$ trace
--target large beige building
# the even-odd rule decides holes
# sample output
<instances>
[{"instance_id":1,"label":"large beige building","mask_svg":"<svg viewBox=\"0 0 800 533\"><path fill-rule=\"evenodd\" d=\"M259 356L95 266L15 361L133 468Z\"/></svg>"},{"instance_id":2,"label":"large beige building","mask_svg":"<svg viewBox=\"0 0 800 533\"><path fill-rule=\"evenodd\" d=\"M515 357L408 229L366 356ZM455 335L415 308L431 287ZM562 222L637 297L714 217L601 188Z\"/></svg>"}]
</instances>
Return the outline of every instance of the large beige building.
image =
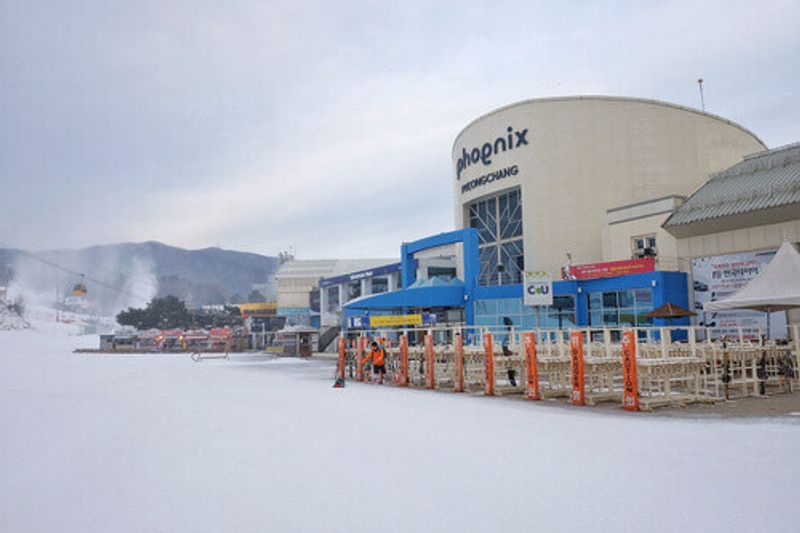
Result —
<instances>
[{"instance_id":1,"label":"large beige building","mask_svg":"<svg viewBox=\"0 0 800 533\"><path fill-rule=\"evenodd\" d=\"M764 150L766 146L750 131L726 119L696 110L653 100L597 96L582 96L528 100L497 109L473 121L457 136L453 149L455 213L456 228L476 227L480 234L481 285L518 284L522 270L543 270L558 273L569 255L576 264L629 258L656 251L660 270L678 270L676 239L660 227L682 202L707 180L708 176L741 161L745 155Z\"/></svg>"}]
</instances>

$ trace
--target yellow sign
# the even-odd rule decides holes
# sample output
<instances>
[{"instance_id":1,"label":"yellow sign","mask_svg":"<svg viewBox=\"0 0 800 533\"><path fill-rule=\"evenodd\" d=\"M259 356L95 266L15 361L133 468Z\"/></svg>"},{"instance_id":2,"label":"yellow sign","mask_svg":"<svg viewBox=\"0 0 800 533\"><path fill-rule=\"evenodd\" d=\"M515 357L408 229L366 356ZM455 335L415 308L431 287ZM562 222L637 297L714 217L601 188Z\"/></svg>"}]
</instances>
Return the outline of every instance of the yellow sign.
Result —
<instances>
[{"instance_id":1,"label":"yellow sign","mask_svg":"<svg viewBox=\"0 0 800 533\"><path fill-rule=\"evenodd\" d=\"M384 315L370 316L370 328L382 327L403 326L413 326L422 325L422 314L410 314L408 315Z\"/></svg>"},{"instance_id":2,"label":"yellow sign","mask_svg":"<svg viewBox=\"0 0 800 533\"><path fill-rule=\"evenodd\" d=\"M241 312L264 312L275 311L278 305L274 302L260 302L256 303L247 303L237 304Z\"/></svg>"}]
</instances>

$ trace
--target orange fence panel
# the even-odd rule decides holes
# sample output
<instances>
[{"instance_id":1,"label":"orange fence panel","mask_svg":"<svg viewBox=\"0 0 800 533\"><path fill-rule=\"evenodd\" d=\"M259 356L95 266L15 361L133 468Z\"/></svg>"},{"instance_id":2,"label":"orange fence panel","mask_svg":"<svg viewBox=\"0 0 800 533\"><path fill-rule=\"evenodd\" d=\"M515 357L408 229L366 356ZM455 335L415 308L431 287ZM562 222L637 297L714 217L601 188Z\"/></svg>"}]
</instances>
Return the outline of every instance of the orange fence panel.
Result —
<instances>
[{"instance_id":1,"label":"orange fence panel","mask_svg":"<svg viewBox=\"0 0 800 533\"><path fill-rule=\"evenodd\" d=\"M624 409L631 411L639 411L638 377L637 375L636 352L637 348L636 335L635 331L624 331L622 338L623 381L624 385L624 390L623 405Z\"/></svg>"},{"instance_id":2,"label":"orange fence panel","mask_svg":"<svg viewBox=\"0 0 800 533\"><path fill-rule=\"evenodd\" d=\"M400 344L399 342L400 352L399 386L409 386L409 369L408 338L407 334L403 334L400 338Z\"/></svg>"},{"instance_id":3,"label":"orange fence panel","mask_svg":"<svg viewBox=\"0 0 800 533\"><path fill-rule=\"evenodd\" d=\"M531 332L526 332L523 337L524 341L527 381L526 398L532 400L540 400L540 394L537 355L535 333Z\"/></svg>"},{"instance_id":4,"label":"orange fence panel","mask_svg":"<svg viewBox=\"0 0 800 533\"><path fill-rule=\"evenodd\" d=\"M454 381L454 392L464 392L465 385L464 368L464 351L462 335L459 333L454 335L454 374L455 372Z\"/></svg>"},{"instance_id":5,"label":"orange fence panel","mask_svg":"<svg viewBox=\"0 0 800 533\"><path fill-rule=\"evenodd\" d=\"M345 378L345 359L346 355L345 346L346 342L344 337L340 337L338 341L338 353L337 374L337 378L344 380Z\"/></svg>"},{"instance_id":6,"label":"orange fence panel","mask_svg":"<svg viewBox=\"0 0 800 533\"><path fill-rule=\"evenodd\" d=\"M494 365L493 342L492 333L486 333L484 337L485 363L485 395L492 396L495 394L495 380Z\"/></svg>"},{"instance_id":7,"label":"orange fence panel","mask_svg":"<svg viewBox=\"0 0 800 533\"><path fill-rule=\"evenodd\" d=\"M429 331L425 336L424 342L425 368L426 387L429 389L435 389L435 362L433 340L433 336Z\"/></svg>"},{"instance_id":8,"label":"orange fence panel","mask_svg":"<svg viewBox=\"0 0 800 533\"><path fill-rule=\"evenodd\" d=\"M583 333L580 331L572 331L570 335L571 367L571 375L572 387L571 400L574 405L585 405L585 390L584 367L583 340Z\"/></svg>"},{"instance_id":9,"label":"orange fence panel","mask_svg":"<svg viewBox=\"0 0 800 533\"><path fill-rule=\"evenodd\" d=\"M363 362L365 351L366 341L366 337L360 336L358 340L356 359L357 366L356 369L356 375L357 381L364 381Z\"/></svg>"}]
</instances>

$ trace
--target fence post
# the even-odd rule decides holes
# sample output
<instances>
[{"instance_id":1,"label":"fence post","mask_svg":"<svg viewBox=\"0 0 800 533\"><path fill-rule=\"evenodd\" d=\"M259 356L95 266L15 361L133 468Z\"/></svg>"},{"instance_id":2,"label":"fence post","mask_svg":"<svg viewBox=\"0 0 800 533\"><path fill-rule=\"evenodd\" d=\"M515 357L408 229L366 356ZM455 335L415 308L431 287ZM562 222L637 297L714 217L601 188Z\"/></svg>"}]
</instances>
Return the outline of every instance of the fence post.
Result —
<instances>
[{"instance_id":1,"label":"fence post","mask_svg":"<svg viewBox=\"0 0 800 533\"><path fill-rule=\"evenodd\" d=\"M454 335L454 355L455 359L454 366L454 392L464 392L465 383L464 374L464 351L463 338L460 332Z\"/></svg>"},{"instance_id":2,"label":"fence post","mask_svg":"<svg viewBox=\"0 0 800 533\"><path fill-rule=\"evenodd\" d=\"M429 389L435 389L435 362L432 331L428 330L425 337L424 346L425 355L426 375L426 387Z\"/></svg>"},{"instance_id":3,"label":"fence post","mask_svg":"<svg viewBox=\"0 0 800 533\"><path fill-rule=\"evenodd\" d=\"M403 333L400 337L400 342L399 346L400 352L400 367L399 386L405 387L409 385L409 373L408 366L409 362L408 355L408 338L407 333Z\"/></svg>"},{"instance_id":4,"label":"fence post","mask_svg":"<svg viewBox=\"0 0 800 533\"><path fill-rule=\"evenodd\" d=\"M527 392L526 397L530 400L540 400L540 394L538 372L537 352L536 345L536 335L532 332L525 332L523 335L524 340L527 382Z\"/></svg>"},{"instance_id":5,"label":"fence post","mask_svg":"<svg viewBox=\"0 0 800 533\"><path fill-rule=\"evenodd\" d=\"M574 405L585 405L584 359L583 348L583 331L571 331L570 336L571 366L571 373L572 387L571 400Z\"/></svg>"},{"instance_id":6,"label":"fence post","mask_svg":"<svg viewBox=\"0 0 800 533\"><path fill-rule=\"evenodd\" d=\"M485 365L485 395L489 396L493 396L495 391L494 360L493 357L493 342L491 333L487 333L484 335Z\"/></svg>"},{"instance_id":7,"label":"fence post","mask_svg":"<svg viewBox=\"0 0 800 533\"><path fill-rule=\"evenodd\" d=\"M634 411L639 411L638 378L636 356L637 344L636 339L636 335L634 331L629 330L623 332L622 347L623 378L624 388L623 406L625 410Z\"/></svg>"},{"instance_id":8,"label":"fence post","mask_svg":"<svg viewBox=\"0 0 800 533\"><path fill-rule=\"evenodd\" d=\"M356 375L357 381L364 381L363 365L362 361L364 357L364 353L366 342L366 337L360 335L357 342L356 365Z\"/></svg>"},{"instance_id":9,"label":"fence post","mask_svg":"<svg viewBox=\"0 0 800 533\"><path fill-rule=\"evenodd\" d=\"M343 380L345 379L345 360L346 356L345 347L345 340L343 336L340 336L338 340L338 357L337 374L337 378Z\"/></svg>"}]
</instances>

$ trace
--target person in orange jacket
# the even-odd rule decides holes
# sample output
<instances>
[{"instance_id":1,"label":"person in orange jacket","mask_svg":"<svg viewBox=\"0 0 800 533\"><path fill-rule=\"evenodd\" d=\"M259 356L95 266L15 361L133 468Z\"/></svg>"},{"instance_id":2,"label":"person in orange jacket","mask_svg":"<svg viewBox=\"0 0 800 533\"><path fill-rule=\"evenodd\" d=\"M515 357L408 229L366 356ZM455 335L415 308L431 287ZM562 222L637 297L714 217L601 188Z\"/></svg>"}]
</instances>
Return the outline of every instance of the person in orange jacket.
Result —
<instances>
[{"instance_id":1,"label":"person in orange jacket","mask_svg":"<svg viewBox=\"0 0 800 533\"><path fill-rule=\"evenodd\" d=\"M372 362L372 369L374 374L378 375L378 383L382 384L386 373L385 362L385 350L377 342L373 341L371 344L371 349L361 362L362 366L371 360Z\"/></svg>"}]
</instances>

